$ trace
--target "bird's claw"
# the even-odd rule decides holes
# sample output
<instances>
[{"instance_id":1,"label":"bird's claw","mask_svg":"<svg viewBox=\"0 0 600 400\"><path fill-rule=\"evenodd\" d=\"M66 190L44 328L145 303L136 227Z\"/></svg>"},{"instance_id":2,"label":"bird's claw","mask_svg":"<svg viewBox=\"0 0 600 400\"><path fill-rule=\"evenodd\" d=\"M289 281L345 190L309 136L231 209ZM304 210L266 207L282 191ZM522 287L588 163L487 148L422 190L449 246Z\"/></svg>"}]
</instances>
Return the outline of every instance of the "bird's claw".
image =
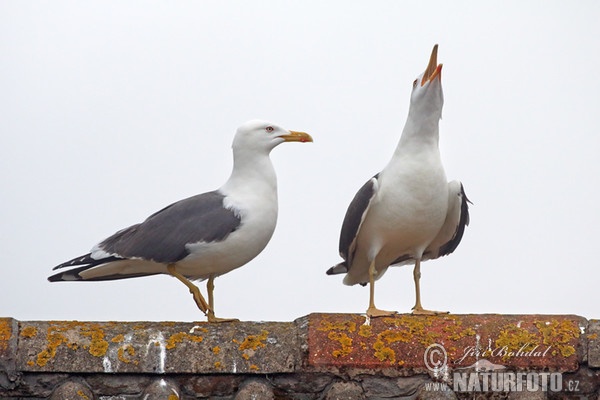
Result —
<instances>
[{"instance_id":1,"label":"bird's claw","mask_svg":"<svg viewBox=\"0 0 600 400\"><path fill-rule=\"evenodd\" d=\"M206 314L208 323L216 323L235 322L239 322L239 319L231 318L220 318L215 316L214 311L209 309Z\"/></svg>"},{"instance_id":2,"label":"bird's claw","mask_svg":"<svg viewBox=\"0 0 600 400\"><path fill-rule=\"evenodd\" d=\"M395 311L391 311L381 310L375 307L369 307L367 310L366 315L371 318L382 317L387 317L392 316L397 314L397 312Z\"/></svg>"},{"instance_id":3,"label":"bird's claw","mask_svg":"<svg viewBox=\"0 0 600 400\"><path fill-rule=\"evenodd\" d=\"M435 311L423 309L422 307L413 307L412 311L412 315L426 315L430 316L437 315L445 314L449 314L449 311Z\"/></svg>"}]
</instances>

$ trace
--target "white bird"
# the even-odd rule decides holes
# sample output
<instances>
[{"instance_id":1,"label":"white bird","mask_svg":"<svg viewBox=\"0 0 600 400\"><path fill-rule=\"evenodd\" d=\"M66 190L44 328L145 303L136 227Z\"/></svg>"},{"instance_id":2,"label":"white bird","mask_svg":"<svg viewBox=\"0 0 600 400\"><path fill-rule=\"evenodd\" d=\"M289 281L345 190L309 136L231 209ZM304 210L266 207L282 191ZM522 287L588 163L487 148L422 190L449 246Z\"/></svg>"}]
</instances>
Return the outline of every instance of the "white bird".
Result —
<instances>
[{"instance_id":1,"label":"white bird","mask_svg":"<svg viewBox=\"0 0 600 400\"><path fill-rule=\"evenodd\" d=\"M346 273L343 283L349 285L370 283L370 300L366 315L375 317L389 315L394 313L376 308L374 301L374 282L383 276L389 266L406 264L414 262L414 276L416 299L413 314L436 314L421 306L420 285L420 262L452 253L461 241L465 227L469 222L468 201L461 183L457 181L447 182L439 151L439 125L443 104L441 77L442 65L437 64L437 46L435 44L426 70L413 83L408 116L399 142L391 159L385 168L371 179L359 190L350 204L343 222L340 236L339 251L344 261L326 271L328 275Z\"/></svg>"},{"instance_id":2,"label":"white bird","mask_svg":"<svg viewBox=\"0 0 600 400\"><path fill-rule=\"evenodd\" d=\"M269 122L254 120L239 126L233 141L233 169L230 177L219 189L191 197L172 204L153 214L143 222L121 230L94 246L90 253L58 265L54 269L77 267L48 277L49 281L101 281L161 274L169 274L177 278L188 287L198 307L207 317L209 322L226 321L215 316L213 294L215 277L222 275L247 263L254 258L265 248L275 229L278 214L277 183L275 171L269 156L272 149L284 142L312 142L311 136L303 132L289 131ZM202 280L207 279L208 303L197 288L190 280Z\"/></svg>"}]
</instances>

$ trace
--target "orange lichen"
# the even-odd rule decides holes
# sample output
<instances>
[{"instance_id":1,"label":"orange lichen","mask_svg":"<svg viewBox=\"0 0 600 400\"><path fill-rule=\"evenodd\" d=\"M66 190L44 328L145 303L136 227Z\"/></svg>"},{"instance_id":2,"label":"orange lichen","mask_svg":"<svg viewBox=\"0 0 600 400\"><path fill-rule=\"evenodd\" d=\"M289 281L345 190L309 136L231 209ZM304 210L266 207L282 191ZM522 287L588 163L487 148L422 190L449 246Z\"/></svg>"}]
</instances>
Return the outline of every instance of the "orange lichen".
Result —
<instances>
[{"instance_id":1,"label":"orange lichen","mask_svg":"<svg viewBox=\"0 0 600 400\"><path fill-rule=\"evenodd\" d=\"M239 344L239 350L245 350L249 349L252 350L257 350L258 348L262 348L266 346L265 342L268 336L269 332L265 330L263 330L260 335L248 335L241 344ZM235 343L239 343L235 339L234 340Z\"/></svg>"},{"instance_id":2,"label":"orange lichen","mask_svg":"<svg viewBox=\"0 0 600 400\"><path fill-rule=\"evenodd\" d=\"M586 337L591 340L595 340L598 339L598 333L592 333L594 334L590 334Z\"/></svg>"},{"instance_id":3,"label":"orange lichen","mask_svg":"<svg viewBox=\"0 0 600 400\"><path fill-rule=\"evenodd\" d=\"M0 318L0 350L6 350L8 347L8 342L11 338L12 336L12 327L10 323L10 319L6 318Z\"/></svg>"},{"instance_id":4,"label":"orange lichen","mask_svg":"<svg viewBox=\"0 0 600 400\"><path fill-rule=\"evenodd\" d=\"M171 394L169 395L167 400L179 400L179 397L175 394Z\"/></svg>"},{"instance_id":5,"label":"orange lichen","mask_svg":"<svg viewBox=\"0 0 600 400\"><path fill-rule=\"evenodd\" d=\"M81 334L90 338L90 343L88 348L88 352L92 355L98 357L103 357L106 353L110 344L104 339L104 331L100 328L98 324L85 324L81 326Z\"/></svg>"},{"instance_id":6,"label":"orange lichen","mask_svg":"<svg viewBox=\"0 0 600 400\"><path fill-rule=\"evenodd\" d=\"M253 371L258 371L259 369L259 367L257 365L253 364L251 365L250 365L249 369Z\"/></svg>"},{"instance_id":7,"label":"orange lichen","mask_svg":"<svg viewBox=\"0 0 600 400\"><path fill-rule=\"evenodd\" d=\"M23 337L27 338L31 338L37 335L38 331L37 327L33 326L26 326L21 329L20 336Z\"/></svg>"},{"instance_id":8,"label":"orange lichen","mask_svg":"<svg viewBox=\"0 0 600 400\"><path fill-rule=\"evenodd\" d=\"M203 337L186 333L187 332L181 332L171 335L168 339L165 348L170 350L176 347L179 343L183 342L184 339L194 343L199 343L203 341Z\"/></svg>"},{"instance_id":9,"label":"orange lichen","mask_svg":"<svg viewBox=\"0 0 600 400\"><path fill-rule=\"evenodd\" d=\"M78 390L77 393L78 396L83 399L87 400L91 399L81 390Z\"/></svg>"},{"instance_id":10,"label":"orange lichen","mask_svg":"<svg viewBox=\"0 0 600 400\"><path fill-rule=\"evenodd\" d=\"M46 339L47 345L45 349L40 352L37 356L37 365L41 367L45 366L56 354L57 349L61 344L69 342L64 335L56 331L56 327L52 326L48 328Z\"/></svg>"},{"instance_id":11,"label":"orange lichen","mask_svg":"<svg viewBox=\"0 0 600 400\"><path fill-rule=\"evenodd\" d=\"M222 363L218 361L214 363L215 370L216 369L221 369L222 367Z\"/></svg>"},{"instance_id":12,"label":"orange lichen","mask_svg":"<svg viewBox=\"0 0 600 400\"><path fill-rule=\"evenodd\" d=\"M339 342L341 346L341 349L335 350L331 353L335 357L342 357L348 355L352 350L352 345L353 341L347 334L343 332L339 332L331 331L328 335L328 339Z\"/></svg>"},{"instance_id":13,"label":"orange lichen","mask_svg":"<svg viewBox=\"0 0 600 400\"><path fill-rule=\"evenodd\" d=\"M219 346L216 346L212 348L212 352L216 355L218 355L219 354L221 350Z\"/></svg>"},{"instance_id":14,"label":"orange lichen","mask_svg":"<svg viewBox=\"0 0 600 400\"><path fill-rule=\"evenodd\" d=\"M128 344L123 346L122 346L118 349L117 354L120 361L128 364L129 363L133 363L134 365L138 365L138 361L137 360L133 360L125 356L126 352L128 356L131 357L135 356L135 350L133 346Z\"/></svg>"},{"instance_id":15,"label":"orange lichen","mask_svg":"<svg viewBox=\"0 0 600 400\"><path fill-rule=\"evenodd\" d=\"M120 334L118 335L117 335L111 339L111 342L116 343L122 343L124 340L124 335Z\"/></svg>"}]
</instances>

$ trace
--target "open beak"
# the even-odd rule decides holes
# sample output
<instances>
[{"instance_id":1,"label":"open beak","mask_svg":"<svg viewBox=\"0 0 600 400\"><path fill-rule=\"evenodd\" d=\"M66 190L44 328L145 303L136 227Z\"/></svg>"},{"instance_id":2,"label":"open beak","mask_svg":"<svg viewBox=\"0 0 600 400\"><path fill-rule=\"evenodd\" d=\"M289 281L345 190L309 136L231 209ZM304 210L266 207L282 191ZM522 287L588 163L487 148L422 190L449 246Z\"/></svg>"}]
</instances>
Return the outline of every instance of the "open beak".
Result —
<instances>
[{"instance_id":1,"label":"open beak","mask_svg":"<svg viewBox=\"0 0 600 400\"><path fill-rule=\"evenodd\" d=\"M436 44L433 48L430 58L429 63L423 75L421 86L425 85L426 82L433 81L437 76L441 77L442 64L437 65L437 59L438 45Z\"/></svg>"},{"instance_id":2,"label":"open beak","mask_svg":"<svg viewBox=\"0 0 600 400\"><path fill-rule=\"evenodd\" d=\"M308 134L304 132L294 131L289 131L289 134L279 136L282 138L287 142L313 142L313 141L312 137Z\"/></svg>"}]
</instances>

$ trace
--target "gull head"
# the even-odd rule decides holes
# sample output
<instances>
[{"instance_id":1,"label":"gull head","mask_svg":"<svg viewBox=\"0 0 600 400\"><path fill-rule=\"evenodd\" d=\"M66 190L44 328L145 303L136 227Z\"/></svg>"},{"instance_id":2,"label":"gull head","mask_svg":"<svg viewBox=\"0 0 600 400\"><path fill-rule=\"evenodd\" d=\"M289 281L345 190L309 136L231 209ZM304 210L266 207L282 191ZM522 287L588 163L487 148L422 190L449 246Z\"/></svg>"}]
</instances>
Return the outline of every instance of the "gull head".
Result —
<instances>
[{"instance_id":1,"label":"gull head","mask_svg":"<svg viewBox=\"0 0 600 400\"><path fill-rule=\"evenodd\" d=\"M251 120L241 125L237 130L232 146L234 150L255 151L261 153L269 153L273 148L282 143L287 142L312 142L313 140L309 134L303 132L288 130L268 121L258 120Z\"/></svg>"},{"instance_id":2,"label":"gull head","mask_svg":"<svg viewBox=\"0 0 600 400\"><path fill-rule=\"evenodd\" d=\"M442 64L437 64L437 59L438 45L436 44L433 48L427 67L424 72L417 77L414 81L411 95L410 108L410 113L414 116L418 116L424 119L429 119L433 118L437 121L441 118L443 103L444 102L441 81Z\"/></svg>"}]
</instances>

